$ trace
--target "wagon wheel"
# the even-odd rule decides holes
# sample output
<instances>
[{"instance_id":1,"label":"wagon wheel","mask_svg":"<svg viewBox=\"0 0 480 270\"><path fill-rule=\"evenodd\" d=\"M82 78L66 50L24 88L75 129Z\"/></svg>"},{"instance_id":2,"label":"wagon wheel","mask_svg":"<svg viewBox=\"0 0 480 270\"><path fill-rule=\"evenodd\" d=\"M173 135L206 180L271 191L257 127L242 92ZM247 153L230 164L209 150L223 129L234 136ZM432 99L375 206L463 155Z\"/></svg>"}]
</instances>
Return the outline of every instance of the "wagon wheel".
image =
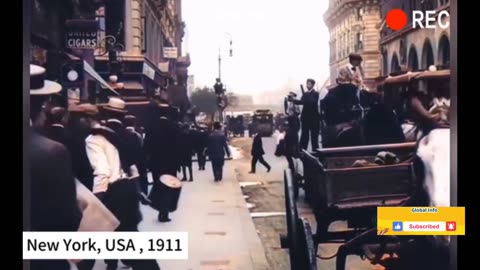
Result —
<instances>
[{"instance_id":1,"label":"wagon wheel","mask_svg":"<svg viewBox=\"0 0 480 270\"><path fill-rule=\"evenodd\" d=\"M300 183L298 183L302 180L301 179L299 175L295 173L295 176L293 181L294 191L294 196L295 200L297 200L299 195L299 193Z\"/></svg>"},{"instance_id":2,"label":"wagon wheel","mask_svg":"<svg viewBox=\"0 0 480 270\"><path fill-rule=\"evenodd\" d=\"M285 184L284 182L285 189L286 213L288 237L288 246L290 257L291 270L317 270L316 261L316 248L314 243L310 226L308 222L303 218L299 218L295 200L294 199L294 192L292 170L285 170Z\"/></svg>"},{"instance_id":3,"label":"wagon wheel","mask_svg":"<svg viewBox=\"0 0 480 270\"><path fill-rule=\"evenodd\" d=\"M297 220L298 226L297 224L298 234L299 240L297 241L298 245L295 249L296 253L298 257L296 269L317 270L316 252L317 248L314 243L311 228L309 222L305 218L301 218Z\"/></svg>"},{"instance_id":4,"label":"wagon wheel","mask_svg":"<svg viewBox=\"0 0 480 270\"><path fill-rule=\"evenodd\" d=\"M291 270L295 270L295 266L298 264L295 249L298 245L297 241L299 240L297 235L298 231L297 227L298 223L298 213L294 197L292 171L288 169L284 173L284 179L286 211L287 234L288 242L288 247L290 256L290 260Z\"/></svg>"}]
</instances>

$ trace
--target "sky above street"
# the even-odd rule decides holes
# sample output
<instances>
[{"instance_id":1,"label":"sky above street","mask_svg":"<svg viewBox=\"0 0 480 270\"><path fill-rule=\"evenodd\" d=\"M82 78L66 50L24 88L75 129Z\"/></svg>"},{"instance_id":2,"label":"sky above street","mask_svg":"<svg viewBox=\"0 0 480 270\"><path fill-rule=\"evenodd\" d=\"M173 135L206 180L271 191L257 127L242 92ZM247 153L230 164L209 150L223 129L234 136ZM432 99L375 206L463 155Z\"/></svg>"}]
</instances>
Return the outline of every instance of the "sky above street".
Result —
<instances>
[{"instance_id":1,"label":"sky above street","mask_svg":"<svg viewBox=\"0 0 480 270\"><path fill-rule=\"evenodd\" d=\"M254 95L262 92L282 89L293 85L297 86L301 83L305 84L305 79L311 77L317 80L318 84L322 84L328 77L328 64L329 52L328 43L329 37L328 30L323 21L323 16L328 6L328 0L182 0L183 19L186 23L186 33L184 39L184 52L190 52L192 62L188 73L194 75L195 87L212 86L218 76L218 52L220 46L222 61L222 80L227 87L229 91ZM233 57L229 57L229 47L230 35L233 42Z\"/></svg>"}]
</instances>

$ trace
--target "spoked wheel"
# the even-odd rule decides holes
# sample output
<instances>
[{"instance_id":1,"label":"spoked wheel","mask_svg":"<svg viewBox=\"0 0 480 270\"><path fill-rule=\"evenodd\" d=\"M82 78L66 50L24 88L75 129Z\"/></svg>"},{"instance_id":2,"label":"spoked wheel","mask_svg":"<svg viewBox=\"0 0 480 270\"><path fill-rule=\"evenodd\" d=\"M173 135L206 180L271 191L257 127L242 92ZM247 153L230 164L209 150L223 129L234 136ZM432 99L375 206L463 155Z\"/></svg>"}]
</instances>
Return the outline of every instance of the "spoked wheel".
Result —
<instances>
[{"instance_id":1,"label":"spoked wheel","mask_svg":"<svg viewBox=\"0 0 480 270\"><path fill-rule=\"evenodd\" d=\"M297 225L299 241L297 241L298 245L296 249L297 255L299 259L297 269L317 270L316 253L317 248L314 243L311 228L309 222L305 218L297 219L298 227Z\"/></svg>"},{"instance_id":2,"label":"spoked wheel","mask_svg":"<svg viewBox=\"0 0 480 270\"><path fill-rule=\"evenodd\" d=\"M311 229L307 221L299 218L295 200L292 171L287 169L285 172L285 183L284 181L285 191L286 212L287 230L288 233L285 245L289 250L291 270L317 270L315 251L316 249L314 245Z\"/></svg>"}]
</instances>

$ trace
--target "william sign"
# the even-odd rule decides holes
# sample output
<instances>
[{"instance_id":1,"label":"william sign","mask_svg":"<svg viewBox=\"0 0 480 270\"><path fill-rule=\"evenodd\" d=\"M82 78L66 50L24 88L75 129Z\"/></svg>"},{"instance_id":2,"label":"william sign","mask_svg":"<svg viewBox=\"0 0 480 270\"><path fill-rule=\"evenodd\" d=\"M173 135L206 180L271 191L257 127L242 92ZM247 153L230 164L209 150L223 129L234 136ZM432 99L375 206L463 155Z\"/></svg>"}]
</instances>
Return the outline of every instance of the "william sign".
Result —
<instances>
[{"instance_id":1,"label":"william sign","mask_svg":"<svg viewBox=\"0 0 480 270\"><path fill-rule=\"evenodd\" d=\"M98 21L92 20L68 20L66 23L66 47L72 49L93 49L97 48L98 42Z\"/></svg>"}]
</instances>

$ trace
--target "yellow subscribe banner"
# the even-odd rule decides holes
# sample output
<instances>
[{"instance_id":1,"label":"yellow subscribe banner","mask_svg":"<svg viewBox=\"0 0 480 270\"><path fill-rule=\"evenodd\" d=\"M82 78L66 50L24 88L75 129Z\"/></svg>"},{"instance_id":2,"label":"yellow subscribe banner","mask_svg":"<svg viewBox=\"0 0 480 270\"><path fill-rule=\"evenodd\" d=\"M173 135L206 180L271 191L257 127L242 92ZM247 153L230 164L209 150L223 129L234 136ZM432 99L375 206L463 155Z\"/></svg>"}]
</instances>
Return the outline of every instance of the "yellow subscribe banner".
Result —
<instances>
[{"instance_id":1,"label":"yellow subscribe banner","mask_svg":"<svg viewBox=\"0 0 480 270\"><path fill-rule=\"evenodd\" d=\"M465 235L465 207L377 207L377 226L379 235Z\"/></svg>"}]
</instances>

